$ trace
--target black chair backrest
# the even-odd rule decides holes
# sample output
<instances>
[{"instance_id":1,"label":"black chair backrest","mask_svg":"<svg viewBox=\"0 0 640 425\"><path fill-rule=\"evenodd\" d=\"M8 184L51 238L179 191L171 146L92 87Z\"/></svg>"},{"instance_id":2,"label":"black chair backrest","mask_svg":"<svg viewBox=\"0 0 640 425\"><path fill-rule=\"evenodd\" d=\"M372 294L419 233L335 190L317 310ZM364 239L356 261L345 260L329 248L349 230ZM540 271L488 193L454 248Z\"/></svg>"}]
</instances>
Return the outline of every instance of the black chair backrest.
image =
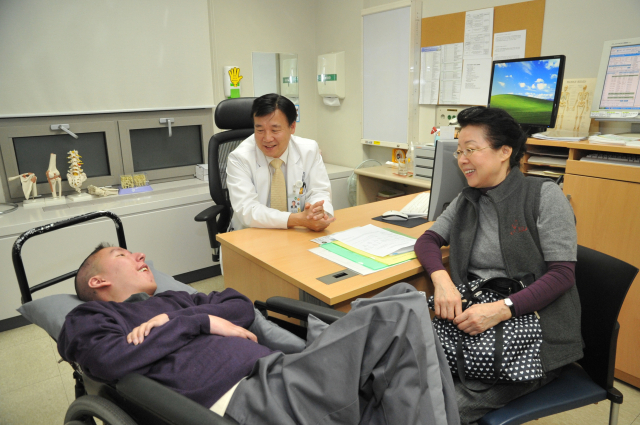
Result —
<instances>
[{"instance_id":1,"label":"black chair backrest","mask_svg":"<svg viewBox=\"0 0 640 425\"><path fill-rule=\"evenodd\" d=\"M226 169L228 156L243 140L253 134L253 118L251 114L251 108L255 98L245 98L227 99L217 105L214 115L215 124L218 128L228 130L213 135L209 141L208 152L209 174L209 187L211 196L216 205L225 205L231 209L226 183Z\"/></svg>"},{"instance_id":2,"label":"black chair backrest","mask_svg":"<svg viewBox=\"0 0 640 425\"><path fill-rule=\"evenodd\" d=\"M629 288L638 273L638 268L608 255L582 246L578 246L576 270L576 284L580 299L581 307L581 326L582 334L585 344L584 357L578 362L598 385L606 389L613 386L617 339L619 326L617 320L621 308ZM607 365L606 370L602 365Z\"/></svg>"}]
</instances>

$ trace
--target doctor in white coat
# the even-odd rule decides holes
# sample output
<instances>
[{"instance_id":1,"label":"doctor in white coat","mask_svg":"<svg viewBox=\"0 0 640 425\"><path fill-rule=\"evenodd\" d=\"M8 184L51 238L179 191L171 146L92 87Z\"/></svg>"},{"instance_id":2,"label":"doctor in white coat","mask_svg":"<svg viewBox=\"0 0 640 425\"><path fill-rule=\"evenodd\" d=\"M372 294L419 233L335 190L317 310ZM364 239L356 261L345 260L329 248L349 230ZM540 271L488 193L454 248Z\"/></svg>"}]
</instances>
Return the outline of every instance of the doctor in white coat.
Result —
<instances>
[{"instance_id":1,"label":"doctor in white coat","mask_svg":"<svg viewBox=\"0 0 640 425\"><path fill-rule=\"evenodd\" d=\"M233 210L232 227L234 231L248 227L284 229L297 226L302 226L317 231L321 231L334 221L330 182L316 141L294 136L297 115L294 104L285 97L274 94L267 94L256 99L252 105L255 133L242 142L229 156L227 166L227 185ZM286 209L280 210L271 207L271 188L273 177L277 171L271 163L276 157L283 161L280 169L284 174L286 193Z\"/></svg>"}]
</instances>

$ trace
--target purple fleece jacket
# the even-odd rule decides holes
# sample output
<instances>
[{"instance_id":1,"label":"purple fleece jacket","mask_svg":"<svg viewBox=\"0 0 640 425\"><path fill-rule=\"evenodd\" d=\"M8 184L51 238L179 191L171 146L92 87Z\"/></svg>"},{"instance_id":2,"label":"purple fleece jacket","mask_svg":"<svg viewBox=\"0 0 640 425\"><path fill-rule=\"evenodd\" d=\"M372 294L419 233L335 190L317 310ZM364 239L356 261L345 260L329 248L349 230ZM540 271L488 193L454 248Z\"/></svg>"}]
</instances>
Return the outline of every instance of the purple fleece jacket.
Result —
<instances>
[{"instance_id":1,"label":"purple fleece jacket","mask_svg":"<svg viewBox=\"0 0 640 425\"><path fill-rule=\"evenodd\" d=\"M131 372L139 373L157 381L208 408L233 386L249 373L257 360L270 354L271 350L247 339L210 334L209 314L220 317L246 329L254 321L254 310L250 300L231 288L220 292L189 294L185 292L168 291L138 302L110 302L94 301L85 303L75 308L67 316L58 341L58 351L65 360L77 362L90 377L102 382L114 382ZM140 345L127 344L126 337L137 326L162 313L167 313L170 319L165 325L153 329Z\"/></svg>"}]
</instances>

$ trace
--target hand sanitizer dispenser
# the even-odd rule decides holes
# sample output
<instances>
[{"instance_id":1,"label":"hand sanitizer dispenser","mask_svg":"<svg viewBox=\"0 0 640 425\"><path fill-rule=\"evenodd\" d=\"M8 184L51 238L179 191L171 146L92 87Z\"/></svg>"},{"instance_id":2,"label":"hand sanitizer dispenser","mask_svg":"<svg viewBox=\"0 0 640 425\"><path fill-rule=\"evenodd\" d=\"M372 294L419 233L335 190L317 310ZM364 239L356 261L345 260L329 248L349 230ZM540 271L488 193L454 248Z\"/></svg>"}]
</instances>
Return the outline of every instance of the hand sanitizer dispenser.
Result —
<instances>
[{"instance_id":1,"label":"hand sanitizer dispenser","mask_svg":"<svg viewBox=\"0 0 640 425\"><path fill-rule=\"evenodd\" d=\"M340 100L345 97L346 84L345 86L345 52L330 53L318 56L317 78L318 92L323 98L325 104L331 106L340 106Z\"/></svg>"}]
</instances>

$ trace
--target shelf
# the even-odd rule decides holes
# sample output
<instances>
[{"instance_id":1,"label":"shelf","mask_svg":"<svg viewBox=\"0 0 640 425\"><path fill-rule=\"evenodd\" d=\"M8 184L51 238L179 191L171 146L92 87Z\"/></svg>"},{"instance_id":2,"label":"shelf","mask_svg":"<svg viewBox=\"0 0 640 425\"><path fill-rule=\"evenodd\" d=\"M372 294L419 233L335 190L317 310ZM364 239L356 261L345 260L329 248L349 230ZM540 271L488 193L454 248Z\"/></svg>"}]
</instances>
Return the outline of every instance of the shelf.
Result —
<instances>
[{"instance_id":1,"label":"shelf","mask_svg":"<svg viewBox=\"0 0 640 425\"><path fill-rule=\"evenodd\" d=\"M381 180L404 184L405 185L420 187L429 190L431 187L431 181L412 177L403 177L396 174L396 169L385 166L378 166L374 167L362 168L354 170L356 174L363 176L375 178Z\"/></svg>"},{"instance_id":2,"label":"shelf","mask_svg":"<svg viewBox=\"0 0 640 425\"><path fill-rule=\"evenodd\" d=\"M371 146L377 146L391 148L395 148L408 149L408 144L406 143L401 143L382 141L367 139L361 139L361 143L364 145Z\"/></svg>"},{"instance_id":3,"label":"shelf","mask_svg":"<svg viewBox=\"0 0 640 425\"><path fill-rule=\"evenodd\" d=\"M569 142L546 140L542 140L530 138L527 141L527 145L536 146L547 146L562 147L571 149L599 151L617 153L640 154L640 147L632 147L622 146L606 145L592 144L587 141L573 142Z\"/></svg>"}]
</instances>

